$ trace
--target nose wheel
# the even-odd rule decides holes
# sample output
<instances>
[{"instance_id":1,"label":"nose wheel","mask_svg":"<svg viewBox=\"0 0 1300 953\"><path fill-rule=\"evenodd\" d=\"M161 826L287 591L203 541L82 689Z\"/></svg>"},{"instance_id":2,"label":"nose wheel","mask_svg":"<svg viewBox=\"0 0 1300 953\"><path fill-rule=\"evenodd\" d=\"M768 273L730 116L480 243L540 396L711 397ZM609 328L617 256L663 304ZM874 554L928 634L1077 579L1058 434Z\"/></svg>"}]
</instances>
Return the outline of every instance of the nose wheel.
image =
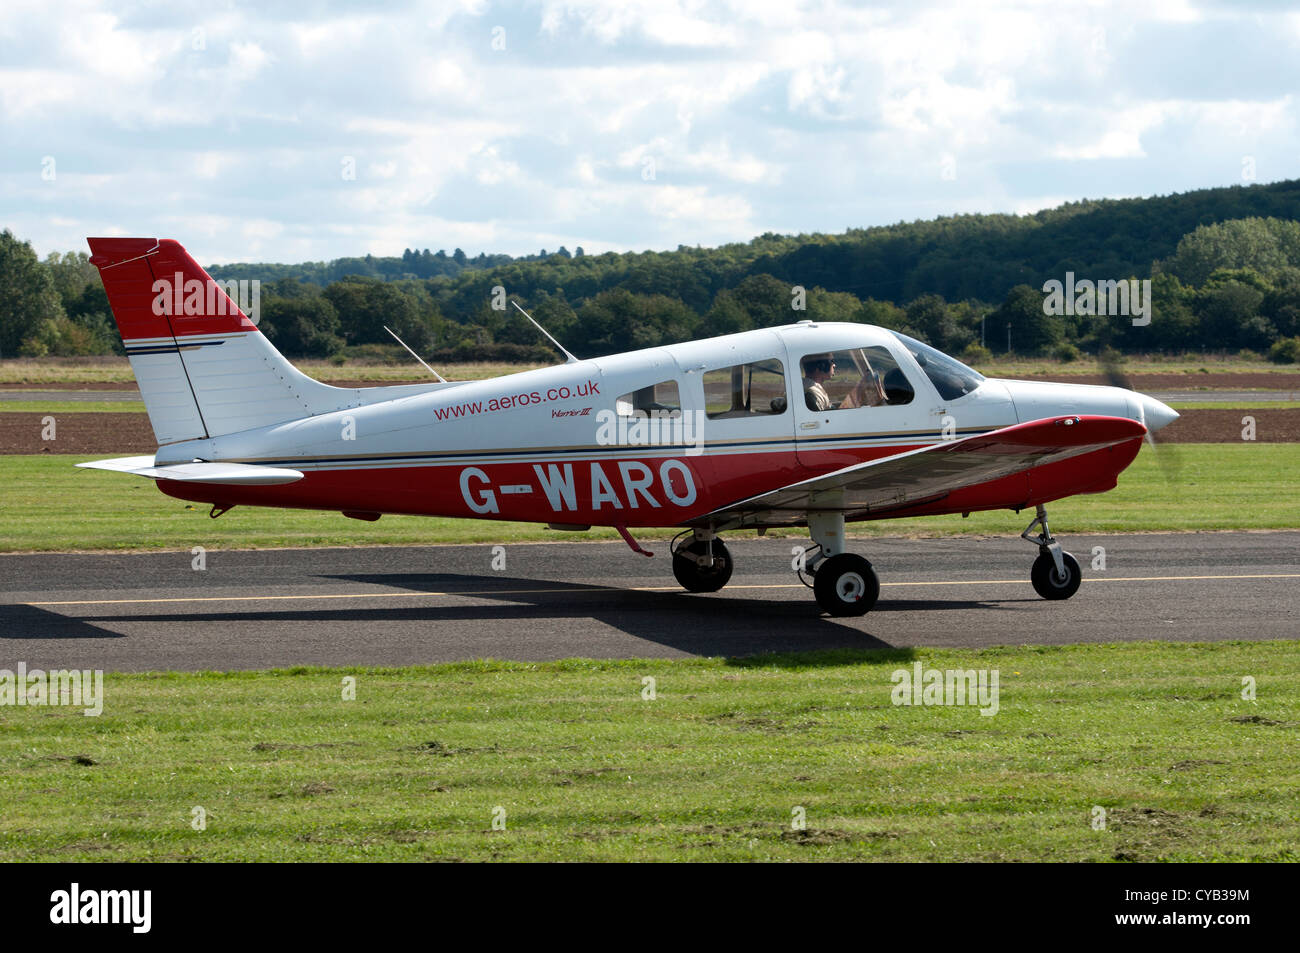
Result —
<instances>
[{"instance_id":1,"label":"nose wheel","mask_svg":"<svg viewBox=\"0 0 1300 953\"><path fill-rule=\"evenodd\" d=\"M1035 590L1042 598L1050 600L1061 600L1070 598L1078 589L1081 583L1081 571L1078 563L1071 554L1062 552L1063 572L1058 572L1055 561L1050 553L1042 553L1035 559L1031 571L1031 582Z\"/></svg>"},{"instance_id":2,"label":"nose wheel","mask_svg":"<svg viewBox=\"0 0 1300 953\"><path fill-rule=\"evenodd\" d=\"M1022 534L1022 538L1039 546L1039 554L1031 569L1031 584L1041 597L1048 600L1067 600L1076 593L1082 581L1081 569L1076 559L1069 553L1064 551L1049 531L1045 506L1038 505L1034 519ZM1039 527L1039 533L1035 536L1030 535L1035 528Z\"/></svg>"}]
</instances>

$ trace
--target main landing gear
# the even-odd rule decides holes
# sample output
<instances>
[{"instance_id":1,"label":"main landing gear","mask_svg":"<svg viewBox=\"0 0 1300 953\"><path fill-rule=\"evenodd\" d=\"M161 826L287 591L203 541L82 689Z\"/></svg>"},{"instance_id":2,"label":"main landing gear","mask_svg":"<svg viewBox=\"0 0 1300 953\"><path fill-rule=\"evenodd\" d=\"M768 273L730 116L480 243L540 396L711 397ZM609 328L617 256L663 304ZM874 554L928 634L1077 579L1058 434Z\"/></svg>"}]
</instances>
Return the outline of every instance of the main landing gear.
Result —
<instances>
[{"instance_id":1,"label":"main landing gear","mask_svg":"<svg viewBox=\"0 0 1300 953\"><path fill-rule=\"evenodd\" d=\"M842 512L815 512L808 514L808 525L815 544L799 570L801 580L806 572L813 577L812 587L820 608L834 616L860 616L869 611L878 600L880 585L870 562L860 556L844 551L844 518ZM695 528L690 539L672 548L672 567L677 581L689 592L716 592L725 586L733 572L733 561L728 549L711 529Z\"/></svg>"},{"instance_id":2,"label":"main landing gear","mask_svg":"<svg viewBox=\"0 0 1300 953\"><path fill-rule=\"evenodd\" d=\"M812 575L814 593L820 607L833 616L860 616L869 611L877 602L880 587L878 578L870 562L861 556L844 551L844 517L842 512L809 512L808 517L809 530L815 545L813 554L807 558L800 573L801 580L805 571Z\"/></svg>"},{"instance_id":3,"label":"main landing gear","mask_svg":"<svg viewBox=\"0 0 1300 953\"><path fill-rule=\"evenodd\" d=\"M1064 552L1049 530L1045 506L1039 505L1036 509L1036 516L1021 535L1026 541L1039 545L1039 554L1031 568L1031 582L1036 592L1046 600L1066 600L1076 593L1081 583L1081 572L1078 562L1070 553ZM1030 535L1036 526L1040 529L1036 537Z\"/></svg>"},{"instance_id":4,"label":"main landing gear","mask_svg":"<svg viewBox=\"0 0 1300 953\"><path fill-rule=\"evenodd\" d=\"M733 566L731 555L722 540L709 530L695 529L691 540L674 548L672 554L672 568L677 581L689 592L715 592L724 587L731 577Z\"/></svg>"}]
</instances>

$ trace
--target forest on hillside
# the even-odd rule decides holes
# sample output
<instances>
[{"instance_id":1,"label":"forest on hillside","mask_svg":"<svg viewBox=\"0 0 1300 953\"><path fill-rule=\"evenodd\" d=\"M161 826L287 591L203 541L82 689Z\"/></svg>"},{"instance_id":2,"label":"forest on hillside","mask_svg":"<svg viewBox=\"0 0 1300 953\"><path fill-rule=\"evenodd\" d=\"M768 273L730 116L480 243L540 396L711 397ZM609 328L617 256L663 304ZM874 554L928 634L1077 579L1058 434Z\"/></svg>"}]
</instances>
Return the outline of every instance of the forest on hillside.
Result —
<instances>
[{"instance_id":1,"label":"forest on hillside","mask_svg":"<svg viewBox=\"0 0 1300 953\"><path fill-rule=\"evenodd\" d=\"M747 243L659 252L589 254L564 248L523 257L409 249L400 257L367 257L298 264L235 264L210 267L213 278L259 281L259 327L289 356L361 355L392 343L383 327L390 326L421 354L435 360L549 360L555 355L506 300L515 299L581 358L803 320L856 321L904 330L951 353L977 358L987 353L1053 354L1065 358L1106 347L1139 352L1254 351L1288 363L1300 359L1300 180L1265 185L1218 188L1154 198L1076 202L1029 215L964 215L828 234L789 236L766 233ZM41 261L29 245L7 231L0 233L0 357L122 352L98 275L85 252L52 253ZM1121 316L1045 313L1043 283L1066 280L1067 273L1088 281L1150 279L1153 319L1142 327Z\"/></svg>"}]
</instances>

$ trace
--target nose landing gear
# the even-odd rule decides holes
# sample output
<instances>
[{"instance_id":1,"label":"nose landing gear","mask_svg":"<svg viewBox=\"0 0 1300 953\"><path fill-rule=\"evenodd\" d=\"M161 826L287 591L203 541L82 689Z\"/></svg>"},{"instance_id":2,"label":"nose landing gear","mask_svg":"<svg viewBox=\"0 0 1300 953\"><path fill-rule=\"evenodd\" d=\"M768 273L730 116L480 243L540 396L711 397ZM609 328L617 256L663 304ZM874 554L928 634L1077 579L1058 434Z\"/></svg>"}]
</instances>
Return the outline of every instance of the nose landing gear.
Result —
<instances>
[{"instance_id":1,"label":"nose landing gear","mask_svg":"<svg viewBox=\"0 0 1300 953\"><path fill-rule=\"evenodd\" d=\"M1036 516L1021 535L1026 541L1039 545L1039 554L1031 569L1031 582L1035 590L1042 598L1050 600L1066 600L1076 593L1081 583L1081 570L1077 561L1070 553L1064 552L1049 530L1045 506L1039 505L1036 509ZM1030 535L1035 528L1039 527L1039 532L1035 537Z\"/></svg>"}]
</instances>

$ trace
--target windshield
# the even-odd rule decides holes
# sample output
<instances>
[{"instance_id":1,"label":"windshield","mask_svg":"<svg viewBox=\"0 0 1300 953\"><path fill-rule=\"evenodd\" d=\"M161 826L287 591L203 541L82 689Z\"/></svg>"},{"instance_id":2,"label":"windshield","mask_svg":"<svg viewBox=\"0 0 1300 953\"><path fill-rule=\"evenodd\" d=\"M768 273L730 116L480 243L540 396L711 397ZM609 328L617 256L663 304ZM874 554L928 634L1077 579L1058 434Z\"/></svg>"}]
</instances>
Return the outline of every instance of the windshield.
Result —
<instances>
[{"instance_id":1,"label":"windshield","mask_svg":"<svg viewBox=\"0 0 1300 953\"><path fill-rule=\"evenodd\" d=\"M922 370L934 385L943 400L954 400L974 391L985 379L982 375L953 358L930 346L894 330L895 335L913 356Z\"/></svg>"}]
</instances>

